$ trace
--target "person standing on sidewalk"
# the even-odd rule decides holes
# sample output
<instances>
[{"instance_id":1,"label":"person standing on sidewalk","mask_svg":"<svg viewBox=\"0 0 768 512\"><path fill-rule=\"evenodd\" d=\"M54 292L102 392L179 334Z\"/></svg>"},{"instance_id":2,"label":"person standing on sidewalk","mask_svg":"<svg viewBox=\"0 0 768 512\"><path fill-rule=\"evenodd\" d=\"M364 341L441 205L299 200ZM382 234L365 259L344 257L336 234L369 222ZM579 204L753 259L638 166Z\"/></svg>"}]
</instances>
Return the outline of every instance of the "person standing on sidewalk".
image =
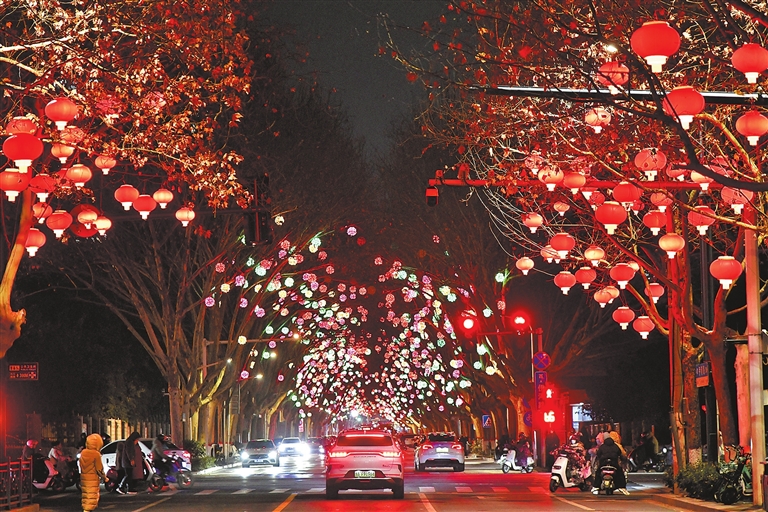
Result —
<instances>
[{"instance_id":1,"label":"person standing on sidewalk","mask_svg":"<svg viewBox=\"0 0 768 512\"><path fill-rule=\"evenodd\" d=\"M143 459L140 448L138 444L140 436L138 432L132 432L126 440L123 450L122 459L122 466L125 472L125 476L118 487L118 492L122 494L136 494L135 485L135 480L143 478L143 469L142 465Z\"/></svg>"},{"instance_id":2,"label":"person standing on sidewalk","mask_svg":"<svg viewBox=\"0 0 768 512\"><path fill-rule=\"evenodd\" d=\"M81 450L79 461L80 467L81 499L82 511L87 512L95 510L98 506L100 495L100 483L107 480L104 473L100 450L103 444L102 437L98 434L92 434L86 438L85 449Z\"/></svg>"}]
</instances>

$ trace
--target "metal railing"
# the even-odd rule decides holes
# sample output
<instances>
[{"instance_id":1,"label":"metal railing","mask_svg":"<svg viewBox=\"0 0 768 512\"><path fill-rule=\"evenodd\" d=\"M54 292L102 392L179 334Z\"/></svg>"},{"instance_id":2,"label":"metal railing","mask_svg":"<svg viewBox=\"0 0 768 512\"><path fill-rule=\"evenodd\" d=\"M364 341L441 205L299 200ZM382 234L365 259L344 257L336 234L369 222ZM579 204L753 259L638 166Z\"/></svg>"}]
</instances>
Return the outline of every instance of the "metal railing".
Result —
<instances>
[{"instance_id":1,"label":"metal railing","mask_svg":"<svg viewBox=\"0 0 768 512\"><path fill-rule=\"evenodd\" d=\"M13 461L0 462L0 510L8 510L14 508L18 508L32 503L32 460L11 460Z\"/></svg>"}]
</instances>

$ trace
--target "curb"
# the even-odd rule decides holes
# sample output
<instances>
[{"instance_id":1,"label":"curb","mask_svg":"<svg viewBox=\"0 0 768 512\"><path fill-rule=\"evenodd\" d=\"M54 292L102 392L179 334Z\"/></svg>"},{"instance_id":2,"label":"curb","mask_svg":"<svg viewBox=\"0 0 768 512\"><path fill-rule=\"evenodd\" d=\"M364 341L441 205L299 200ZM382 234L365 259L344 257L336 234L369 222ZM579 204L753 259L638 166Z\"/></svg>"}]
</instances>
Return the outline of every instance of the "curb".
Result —
<instances>
[{"instance_id":1,"label":"curb","mask_svg":"<svg viewBox=\"0 0 768 512\"><path fill-rule=\"evenodd\" d=\"M687 510L698 512L722 511L726 510L730 512L749 511L761 511L765 509L748 503L725 506L721 504L713 503L708 502L691 498L682 498L657 494L650 496L650 501L657 501L667 505L678 507L683 507Z\"/></svg>"},{"instance_id":2,"label":"curb","mask_svg":"<svg viewBox=\"0 0 768 512\"><path fill-rule=\"evenodd\" d=\"M223 466L214 466L212 467L200 470L193 472L194 475L205 475L217 472L221 470L226 468Z\"/></svg>"}]
</instances>

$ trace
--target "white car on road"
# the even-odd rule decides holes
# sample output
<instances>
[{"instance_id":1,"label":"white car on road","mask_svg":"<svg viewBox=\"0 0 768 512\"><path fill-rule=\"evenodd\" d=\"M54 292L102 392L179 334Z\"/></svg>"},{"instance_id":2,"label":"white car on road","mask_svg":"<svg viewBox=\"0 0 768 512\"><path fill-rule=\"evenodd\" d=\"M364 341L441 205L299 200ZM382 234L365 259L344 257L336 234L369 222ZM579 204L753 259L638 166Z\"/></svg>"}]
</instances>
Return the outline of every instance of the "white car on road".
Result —
<instances>
[{"instance_id":1,"label":"white car on road","mask_svg":"<svg viewBox=\"0 0 768 512\"><path fill-rule=\"evenodd\" d=\"M191 471L191 456L189 452L178 447L168 441L166 444L167 449L164 452L166 456L179 458L182 462L182 466L186 469ZM102 463L106 472L111 467L115 466L115 460L117 444L126 440L117 440L106 445L101 449L102 459ZM145 458L152 461L151 451L153 439L149 438L141 438L138 443Z\"/></svg>"},{"instance_id":2,"label":"white car on road","mask_svg":"<svg viewBox=\"0 0 768 512\"><path fill-rule=\"evenodd\" d=\"M427 467L437 468L451 467L456 471L464 471L465 465L463 445L459 441L453 432L434 432L427 435L423 443L416 447L414 455L414 467L416 471L425 471Z\"/></svg>"}]
</instances>

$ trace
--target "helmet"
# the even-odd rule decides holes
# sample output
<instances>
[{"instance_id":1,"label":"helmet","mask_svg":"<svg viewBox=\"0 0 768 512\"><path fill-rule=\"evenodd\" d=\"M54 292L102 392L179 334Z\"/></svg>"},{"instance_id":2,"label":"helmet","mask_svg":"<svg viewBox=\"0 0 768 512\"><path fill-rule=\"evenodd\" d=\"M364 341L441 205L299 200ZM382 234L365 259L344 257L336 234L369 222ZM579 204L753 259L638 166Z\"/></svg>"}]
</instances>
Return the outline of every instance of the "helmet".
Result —
<instances>
[{"instance_id":1,"label":"helmet","mask_svg":"<svg viewBox=\"0 0 768 512\"><path fill-rule=\"evenodd\" d=\"M166 435L161 433L157 437L158 440L164 443L170 441L170 437Z\"/></svg>"},{"instance_id":2,"label":"helmet","mask_svg":"<svg viewBox=\"0 0 768 512\"><path fill-rule=\"evenodd\" d=\"M26 443L26 445L30 448L34 448L38 445L38 441L37 441L33 439L29 439Z\"/></svg>"}]
</instances>

